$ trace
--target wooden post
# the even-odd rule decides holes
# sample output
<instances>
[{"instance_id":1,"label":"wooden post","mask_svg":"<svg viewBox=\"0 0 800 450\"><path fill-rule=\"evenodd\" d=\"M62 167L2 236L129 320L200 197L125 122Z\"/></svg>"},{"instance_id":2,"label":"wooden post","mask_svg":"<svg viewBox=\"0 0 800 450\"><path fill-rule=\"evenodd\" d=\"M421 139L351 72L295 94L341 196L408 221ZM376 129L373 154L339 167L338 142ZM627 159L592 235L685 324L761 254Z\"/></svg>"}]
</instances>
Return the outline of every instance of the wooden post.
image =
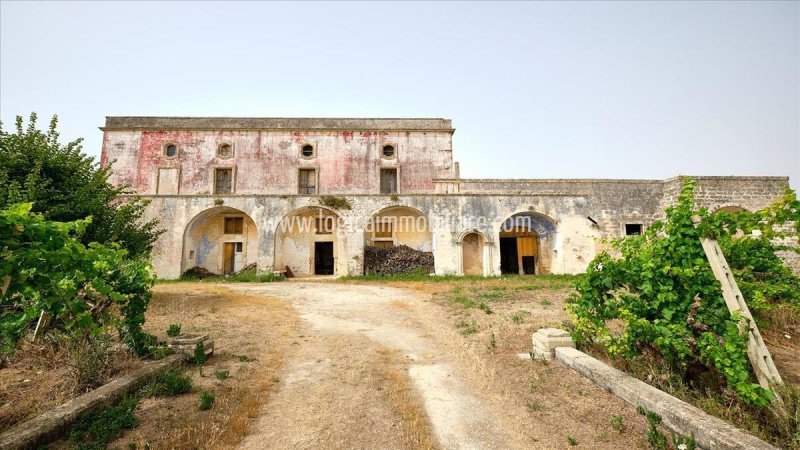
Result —
<instances>
[{"instance_id":1,"label":"wooden post","mask_svg":"<svg viewBox=\"0 0 800 450\"><path fill-rule=\"evenodd\" d=\"M771 389L771 385L783 384L782 380L752 316L723 253L716 240L703 238L701 242L715 277L721 282L723 297L731 313L739 312L743 322L739 325L742 332L747 334L747 353L759 383L764 389Z\"/></svg>"}]
</instances>

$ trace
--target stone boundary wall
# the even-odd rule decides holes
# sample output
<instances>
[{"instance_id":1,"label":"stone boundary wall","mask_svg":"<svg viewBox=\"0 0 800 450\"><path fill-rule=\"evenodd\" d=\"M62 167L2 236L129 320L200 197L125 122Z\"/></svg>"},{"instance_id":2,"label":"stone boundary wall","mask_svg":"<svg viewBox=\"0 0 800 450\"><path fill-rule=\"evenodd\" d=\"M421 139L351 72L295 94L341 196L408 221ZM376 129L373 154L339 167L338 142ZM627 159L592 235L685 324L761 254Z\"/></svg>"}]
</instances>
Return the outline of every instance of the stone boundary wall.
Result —
<instances>
[{"instance_id":1,"label":"stone boundary wall","mask_svg":"<svg viewBox=\"0 0 800 450\"><path fill-rule=\"evenodd\" d=\"M556 360L587 378L633 406L641 406L661 416L665 425L676 432L686 436L693 436L699 448L719 450L736 450L740 449L763 450L776 450L777 448L717 418L707 414L701 410L662 391L628 375L596 359L573 348L561 347L555 349Z\"/></svg>"},{"instance_id":2,"label":"stone boundary wall","mask_svg":"<svg viewBox=\"0 0 800 450\"><path fill-rule=\"evenodd\" d=\"M158 373L170 367L182 363L188 356L184 354L174 354L163 359L150 363L132 373L117 379L90 392L67 402L37 417L22 423L0 434L0 449L9 450L39 448L56 439L77 419L84 414L96 412L112 404L125 395L139 388Z\"/></svg>"}]
</instances>

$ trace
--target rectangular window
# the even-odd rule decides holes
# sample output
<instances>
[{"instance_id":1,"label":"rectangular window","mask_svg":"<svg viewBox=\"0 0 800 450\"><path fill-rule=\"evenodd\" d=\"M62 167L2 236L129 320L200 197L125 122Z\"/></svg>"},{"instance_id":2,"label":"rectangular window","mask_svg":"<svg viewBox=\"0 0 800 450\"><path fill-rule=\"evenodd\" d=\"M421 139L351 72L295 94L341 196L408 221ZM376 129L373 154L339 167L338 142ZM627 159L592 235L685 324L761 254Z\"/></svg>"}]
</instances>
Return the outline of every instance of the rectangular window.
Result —
<instances>
[{"instance_id":1,"label":"rectangular window","mask_svg":"<svg viewBox=\"0 0 800 450\"><path fill-rule=\"evenodd\" d=\"M238 242L236 243L235 252L240 253L243 251L243 244L242 242Z\"/></svg>"},{"instance_id":2,"label":"rectangular window","mask_svg":"<svg viewBox=\"0 0 800 450\"><path fill-rule=\"evenodd\" d=\"M334 217L330 216L331 217L326 217L316 218L316 224L315 228L316 234L331 234L333 231Z\"/></svg>"},{"instance_id":3,"label":"rectangular window","mask_svg":"<svg viewBox=\"0 0 800 450\"><path fill-rule=\"evenodd\" d=\"M642 224L625 224L625 235L628 236L641 235L642 233Z\"/></svg>"},{"instance_id":4,"label":"rectangular window","mask_svg":"<svg viewBox=\"0 0 800 450\"><path fill-rule=\"evenodd\" d=\"M393 194L397 193L397 169L381 169L380 174L380 194Z\"/></svg>"},{"instance_id":5,"label":"rectangular window","mask_svg":"<svg viewBox=\"0 0 800 450\"><path fill-rule=\"evenodd\" d=\"M232 188L233 186L233 171L230 167L225 169L215 169L215 193L220 194L228 194L233 192Z\"/></svg>"},{"instance_id":6,"label":"rectangular window","mask_svg":"<svg viewBox=\"0 0 800 450\"><path fill-rule=\"evenodd\" d=\"M243 234L243 218L239 217L226 217L224 220L224 234Z\"/></svg>"},{"instance_id":7,"label":"rectangular window","mask_svg":"<svg viewBox=\"0 0 800 450\"><path fill-rule=\"evenodd\" d=\"M379 221L374 224L375 225L374 236L376 238L393 238L393 223L390 221Z\"/></svg>"},{"instance_id":8,"label":"rectangular window","mask_svg":"<svg viewBox=\"0 0 800 450\"><path fill-rule=\"evenodd\" d=\"M316 194L316 169L300 169L299 174L299 185L298 194Z\"/></svg>"}]
</instances>

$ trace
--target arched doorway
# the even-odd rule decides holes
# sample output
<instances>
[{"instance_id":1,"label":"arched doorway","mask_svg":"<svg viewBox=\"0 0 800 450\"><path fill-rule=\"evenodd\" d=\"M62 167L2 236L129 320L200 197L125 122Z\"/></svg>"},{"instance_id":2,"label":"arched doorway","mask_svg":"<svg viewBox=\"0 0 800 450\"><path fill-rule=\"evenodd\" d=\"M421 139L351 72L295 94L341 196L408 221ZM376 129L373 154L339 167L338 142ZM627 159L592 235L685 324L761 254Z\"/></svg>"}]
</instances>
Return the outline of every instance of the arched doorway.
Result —
<instances>
[{"instance_id":1,"label":"arched doorway","mask_svg":"<svg viewBox=\"0 0 800 450\"><path fill-rule=\"evenodd\" d=\"M257 261L258 243L258 232L254 221L244 212L234 208L221 206L209 209L200 213L191 220L184 231L183 251L181 269L181 273L198 266L214 274L227 274L236 272Z\"/></svg>"},{"instance_id":2,"label":"arched doorway","mask_svg":"<svg viewBox=\"0 0 800 450\"><path fill-rule=\"evenodd\" d=\"M294 211L285 216L278 225L275 235L275 250L274 269L279 270L284 270L288 267L294 275L334 275L342 272L338 267L340 263L346 264L344 240L343 233L340 233L340 217L336 212L322 207L306 207Z\"/></svg>"},{"instance_id":3,"label":"arched doorway","mask_svg":"<svg viewBox=\"0 0 800 450\"><path fill-rule=\"evenodd\" d=\"M502 274L525 274L529 275L550 273L553 256L552 248L556 232L556 225L554 220L542 214L531 212L516 213L504 221L500 228L499 237L499 243Z\"/></svg>"},{"instance_id":4,"label":"arched doorway","mask_svg":"<svg viewBox=\"0 0 800 450\"><path fill-rule=\"evenodd\" d=\"M484 275L483 264L483 257L484 237L479 233L475 232L470 232L463 236L461 244L462 254L462 269L464 275Z\"/></svg>"}]
</instances>

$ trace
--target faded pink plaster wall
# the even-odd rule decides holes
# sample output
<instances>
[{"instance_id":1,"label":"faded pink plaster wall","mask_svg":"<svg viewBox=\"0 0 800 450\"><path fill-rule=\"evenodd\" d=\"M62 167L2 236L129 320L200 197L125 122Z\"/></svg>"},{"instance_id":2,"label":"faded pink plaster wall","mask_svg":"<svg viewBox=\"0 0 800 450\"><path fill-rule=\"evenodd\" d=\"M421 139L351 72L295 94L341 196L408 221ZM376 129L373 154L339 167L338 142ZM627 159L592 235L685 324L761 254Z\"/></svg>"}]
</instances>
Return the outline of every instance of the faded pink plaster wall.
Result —
<instances>
[{"instance_id":1,"label":"faded pink plaster wall","mask_svg":"<svg viewBox=\"0 0 800 450\"><path fill-rule=\"evenodd\" d=\"M236 167L235 194L297 194L298 168L316 168L319 172L318 193L330 194L378 193L380 168L399 167L400 193L434 193L434 178L453 178L452 135L448 132L396 131L385 132L361 131L125 131L105 131L101 161L105 164L115 160L111 181L120 184L129 184L141 195L155 195L157 190L158 169L164 167L180 167L180 195L213 194L213 172L215 167ZM217 147L223 143L230 143L235 150L232 158L217 157ZM310 143L316 147L315 157L308 159L300 157L301 146ZM395 144L397 157L393 159L381 157L384 144ZM162 150L169 142L178 146L178 156L167 158Z\"/></svg>"}]
</instances>

